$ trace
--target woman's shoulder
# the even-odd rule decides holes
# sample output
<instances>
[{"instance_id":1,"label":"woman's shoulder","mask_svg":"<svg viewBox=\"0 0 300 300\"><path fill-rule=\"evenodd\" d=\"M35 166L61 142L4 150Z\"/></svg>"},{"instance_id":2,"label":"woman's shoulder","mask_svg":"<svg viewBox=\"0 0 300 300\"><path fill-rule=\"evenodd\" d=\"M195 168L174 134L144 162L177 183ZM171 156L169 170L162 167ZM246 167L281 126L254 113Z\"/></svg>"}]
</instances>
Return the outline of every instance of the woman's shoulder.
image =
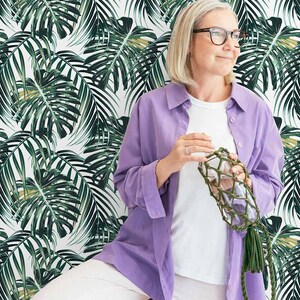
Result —
<instances>
[{"instance_id":1,"label":"woman's shoulder","mask_svg":"<svg viewBox=\"0 0 300 300\"><path fill-rule=\"evenodd\" d=\"M152 99L158 97L162 98L163 97L165 96L166 92L166 91L168 84L165 85L161 87L156 88L146 92L141 95L140 99Z\"/></svg>"},{"instance_id":2,"label":"woman's shoulder","mask_svg":"<svg viewBox=\"0 0 300 300\"><path fill-rule=\"evenodd\" d=\"M169 82L164 85L164 86L145 92L141 97L142 98L150 98L159 96L160 97L166 97L167 95L167 93L171 93L176 90L179 89L183 89L183 85L174 83L173 82Z\"/></svg>"},{"instance_id":3,"label":"woman's shoulder","mask_svg":"<svg viewBox=\"0 0 300 300\"><path fill-rule=\"evenodd\" d=\"M249 89L249 88L242 85L240 83L234 82L233 85L232 97L240 104L245 108L250 109L255 109L255 110L259 109L266 110L270 110L268 104L258 95L253 91Z\"/></svg>"},{"instance_id":4,"label":"woman's shoulder","mask_svg":"<svg viewBox=\"0 0 300 300\"><path fill-rule=\"evenodd\" d=\"M161 87L152 90L144 93L139 99L140 105L149 105L153 104L158 105L160 104L163 105L168 102L175 97L178 97L185 94L186 92L184 85L178 84L171 82L170 82L165 85Z\"/></svg>"}]
</instances>

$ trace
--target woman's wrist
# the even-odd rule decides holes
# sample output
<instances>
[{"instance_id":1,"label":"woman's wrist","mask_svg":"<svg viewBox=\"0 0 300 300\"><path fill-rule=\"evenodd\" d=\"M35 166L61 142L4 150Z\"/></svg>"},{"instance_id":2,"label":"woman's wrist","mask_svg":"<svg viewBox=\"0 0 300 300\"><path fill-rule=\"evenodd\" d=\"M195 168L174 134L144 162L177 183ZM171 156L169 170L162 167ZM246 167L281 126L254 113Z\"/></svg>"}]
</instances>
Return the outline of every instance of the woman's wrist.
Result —
<instances>
[{"instance_id":1,"label":"woman's wrist","mask_svg":"<svg viewBox=\"0 0 300 300\"><path fill-rule=\"evenodd\" d=\"M160 188L169 177L172 173L172 171L170 170L166 161L166 158L162 158L164 159L159 160L156 165L156 171L157 185L158 189Z\"/></svg>"}]
</instances>

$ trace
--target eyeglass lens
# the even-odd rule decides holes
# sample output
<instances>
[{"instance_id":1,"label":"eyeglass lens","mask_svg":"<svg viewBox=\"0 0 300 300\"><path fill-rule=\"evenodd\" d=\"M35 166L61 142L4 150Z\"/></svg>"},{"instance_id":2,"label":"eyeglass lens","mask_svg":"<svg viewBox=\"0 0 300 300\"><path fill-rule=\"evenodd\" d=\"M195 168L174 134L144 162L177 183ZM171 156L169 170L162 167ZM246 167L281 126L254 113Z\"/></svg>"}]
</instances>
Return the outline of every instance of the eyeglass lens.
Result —
<instances>
[{"instance_id":1,"label":"eyeglass lens","mask_svg":"<svg viewBox=\"0 0 300 300\"><path fill-rule=\"evenodd\" d=\"M211 28L210 32L211 36L212 42L217 45L221 45L225 43L227 39L228 34L230 35L225 29L219 28ZM244 41L244 35L239 31L235 31L231 33L231 37L231 38L236 45L240 46Z\"/></svg>"}]
</instances>

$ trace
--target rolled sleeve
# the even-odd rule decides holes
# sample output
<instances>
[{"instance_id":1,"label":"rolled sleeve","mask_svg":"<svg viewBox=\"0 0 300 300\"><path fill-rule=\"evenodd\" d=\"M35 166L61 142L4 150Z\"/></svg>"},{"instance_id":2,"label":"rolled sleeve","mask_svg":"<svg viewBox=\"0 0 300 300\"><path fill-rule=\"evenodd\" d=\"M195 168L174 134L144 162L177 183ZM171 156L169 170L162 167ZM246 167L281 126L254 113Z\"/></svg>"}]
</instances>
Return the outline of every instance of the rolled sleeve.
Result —
<instances>
[{"instance_id":1,"label":"rolled sleeve","mask_svg":"<svg viewBox=\"0 0 300 300\"><path fill-rule=\"evenodd\" d=\"M163 206L160 194L161 189L160 191L156 188L157 184L156 172L155 172L157 161L152 162L154 163L147 164L149 165L143 167L141 174L141 181L142 187L143 197L147 211L150 217L154 219L155 218L159 218L164 217L166 216L164 207Z\"/></svg>"},{"instance_id":2,"label":"rolled sleeve","mask_svg":"<svg viewBox=\"0 0 300 300\"><path fill-rule=\"evenodd\" d=\"M129 121L122 145L120 151L118 166L114 175L114 183L116 188L119 192L122 200L128 208L133 209L137 206L146 210L151 218L159 218L167 216L162 202L161 195L166 191L168 183L167 181L159 190L157 186L156 167L158 160L157 154L153 149L153 145L155 141L151 137L151 126L145 126L145 117L141 116L141 110L143 111L140 107L141 104L139 100L135 106ZM147 136L146 142L141 143L141 136Z\"/></svg>"}]
</instances>

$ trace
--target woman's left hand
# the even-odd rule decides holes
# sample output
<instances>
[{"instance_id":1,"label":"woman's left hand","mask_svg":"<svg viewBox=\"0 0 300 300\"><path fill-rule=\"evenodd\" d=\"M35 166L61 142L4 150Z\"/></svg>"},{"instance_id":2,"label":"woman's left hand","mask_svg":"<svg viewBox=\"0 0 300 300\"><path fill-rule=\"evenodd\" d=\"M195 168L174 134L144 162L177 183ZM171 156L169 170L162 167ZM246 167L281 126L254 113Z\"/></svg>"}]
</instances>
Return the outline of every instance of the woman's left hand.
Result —
<instances>
[{"instance_id":1,"label":"woman's left hand","mask_svg":"<svg viewBox=\"0 0 300 300\"><path fill-rule=\"evenodd\" d=\"M246 175L244 169L245 168L243 164L242 163L238 163L231 168L231 172L236 175L237 179L240 181L245 181L245 182L248 187L252 189L252 182L250 178L246 178ZM229 157L235 161L239 160L238 159L238 155L235 153L231 153L230 152Z\"/></svg>"}]
</instances>

